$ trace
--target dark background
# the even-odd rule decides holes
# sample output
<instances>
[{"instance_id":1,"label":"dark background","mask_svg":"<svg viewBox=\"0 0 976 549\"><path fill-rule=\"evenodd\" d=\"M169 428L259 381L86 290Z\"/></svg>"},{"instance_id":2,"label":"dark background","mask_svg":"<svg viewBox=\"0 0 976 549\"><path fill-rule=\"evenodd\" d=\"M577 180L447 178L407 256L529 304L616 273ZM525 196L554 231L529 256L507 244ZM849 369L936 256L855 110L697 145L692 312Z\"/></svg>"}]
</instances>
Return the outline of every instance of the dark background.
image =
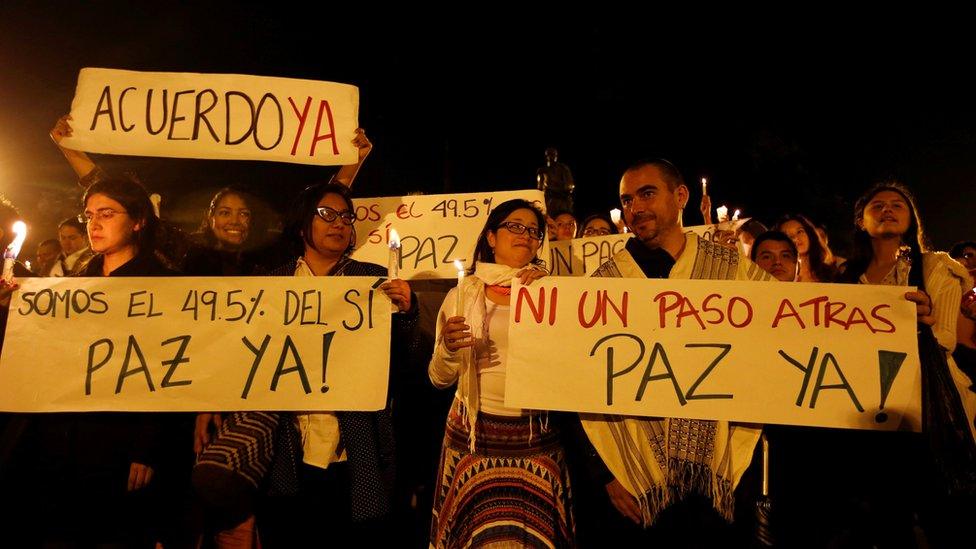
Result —
<instances>
[{"instance_id":1,"label":"dark background","mask_svg":"<svg viewBox=\"0 0 976 549\"><path fill-rule=\"evenodd\" d=\"M699 224L700 177L707 176L714 206L724 204L767 222L788 211L802 211L829 225L832 243L842 250L851 228L851 202L872 182L894 175L916 190L932 243L943 250L957 240L976 237L970 208L976 198L976 136L971 35L960 13L867 13L861 21L822 5L817 11L700 12L683 16L660 12L637 13L594 4L587 12L528 14L526 6L460 4L445 11L391 13L379 5L365 6L361 14L330 13L328 4L256 6L221 3L135 7L112 2L4 4L0 7L0 190L20 207L32 228L30 243L53 235L59 216L79 210L73 175L46 134L57 118L69 110L79 68L89 66L151 71L218 72L328 80L358 84L361 94L360 123L376 146L354 187L358 196L371 196L532 188L546 147L556 146L577 182L577 215L613 208L622 167L639 156L664 156L674 161L692 184L685 225ZM164 195L163 216L192 228L215 189L234 183L251 187L279 208L306 184L329 177L334 169L270 163L97 156L96 161L112 172L134 171L150 190Z\"/></svg>"}]
</instances>

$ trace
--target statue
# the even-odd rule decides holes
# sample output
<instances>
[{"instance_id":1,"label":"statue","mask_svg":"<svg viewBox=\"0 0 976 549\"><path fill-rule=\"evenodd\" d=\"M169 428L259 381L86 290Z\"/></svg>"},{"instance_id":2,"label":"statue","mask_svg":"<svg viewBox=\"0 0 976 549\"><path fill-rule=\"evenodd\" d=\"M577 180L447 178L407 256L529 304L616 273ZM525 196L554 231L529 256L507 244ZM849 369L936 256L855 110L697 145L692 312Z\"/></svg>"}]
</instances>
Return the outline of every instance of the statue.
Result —
<instances>
[{"instance_id":1,"label":"statue","mask_svg":"<svg viewBox=\"0 0 976 549\"><path fill-rule=\"evenodd\" d=\"M546 165L537 170L537 188L545 193L546 208L548 212L573 212L573 192L575 187L572 174L568 166L558 161L558 151L554 148L549 148L545 150Z\"/></svg>"}]
</instances>

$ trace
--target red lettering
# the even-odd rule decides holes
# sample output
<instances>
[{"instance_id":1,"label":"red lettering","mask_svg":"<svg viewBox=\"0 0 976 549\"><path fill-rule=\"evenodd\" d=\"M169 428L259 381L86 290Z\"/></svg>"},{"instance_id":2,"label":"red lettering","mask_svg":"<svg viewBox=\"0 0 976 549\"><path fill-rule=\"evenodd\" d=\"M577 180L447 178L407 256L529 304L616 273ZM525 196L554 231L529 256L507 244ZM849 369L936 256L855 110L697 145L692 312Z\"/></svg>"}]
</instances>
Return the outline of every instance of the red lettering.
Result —
<instances>
[{"instance_id":1,"label":"red lettering","mask_svg":"<svg viewBox=\"0 0 976 549\"><path fill-rule=\"evenodd\" d=\"M883 323L889 327L887 330L883 329L877 329L877 332L884 333L895 333L895 325L887 319L879 315L879 310L886 308L890 308L891 306L887 304L882 304L873 308L871 312L871 316L875 319Z\"/></svg>"},{"instance_id":2,"label":"red lettering","mask_svg":"<svg viewBox=\"0 0 976 549\"><path fill-rule=\"evenodd\" d=\"M290 154L294 156L296 155L297 147L306 121L312 98L308 96L305 105L304 110L300 114L295 103L290 96L288 100L292 107L299 121L299 125L296 134L292 149Z\"/></svg>"},{"instance_id":3,"label":"red lettering","mask_svg":"<svg viewBox=\"0 0 976 549\"><path fill-rule=\"evenodd\" d=\"M603 309L604 317L605 319L605 310L601 305L601 292L597 291L592 317L588 321L585 316L584 309L588 294L588 291L584 291L580 297L578 305L578 317L580 325L585 328L589 328L595 325L601 316L601 309Z\"/></svg>"},{"instance_id":4,"label":"red lettering","mask_svg":"<svg viewBox=\"0 0 976 549\"><path fill-rule=\"evenodd\" d=\"M827 301L829 297L825 296L821 296L798 304L802 307L813 305L814 319L814 326L820 326L820 309L819 305Z\"/></svg>"},{"instance_id":5,"label":"red lettering","mask_svg":"<svg viewBox=\"0 0 976 549\"><path fill-rule=\"evenodd\" d=\"M369 232L368 239L369 243L377 244L381 243L383 240L382 236L379 233L379 229L375 229Z\"/></svg>"},{"instance_id":6,"label":"red lettering","mask_svg":"<svg viewBox=\"0 0 976 549\"><path fill-rule=\"evenodd\" d=\"M654 297L654 301L659 302L659 317L660 327L662 328L666 327L666 312L679 308L684 298L681 294L673 291L666 291L658 294ZM667 297L672 297L677 300L669 306L666 301Z\"/></svg>"},{"instance_id":7,"label":"red lettering","mask_svg":"<svg viewBox=\"0 0 976 549\"><path fill-rule=\"evenodd\" d=\"M608 296L607 291L604 290L603 294L604 302L604 309L603 324L606 325L606 315L607 305L614 310L614 311L623 323L623 327L627 327L628 292L625 291L622 295L620 309Z\"/></svg>"},{"instance_id":8,"label":"red lettering","mask_svg":"<svg viewBox=\"0 0 976 549\"><path fill-rule=\"evenodd\" d=\"M715 321L710 320L706 322L715 325L720 324L725 320L725 316L721 309L716 307L709 307L709 303L711 300L716 298L720 299L723 297L719 294L710 294L703 300L702 307L702 312L714 312L719 316Z\"/></svg>"},{"instance_id":9,"label":"red lettering","mask_svg":"<svg viewBox=\"0 0 976 549\"><path fill-rule=\"evenodd\" d=\"M825 327L829 328L832 322L843 326L847 327L843 320L838 320L836 316L845 310L847 306L842 302L827 302L825 309ZM839 308L835 310L835 306L839 306Z\"/></svg>"},{"instance_id":10,"label":"red lettering","mask_svg":"<svg viewBox=\"0 0 976 549\"><path fill-rule=\"evenodd\" d=\"M321 100L318 113L315 131L310 150L310 156L315 156L315 149L318 142L327 139L332 139L332 144L333 154L338 156L339 152L335 136L335 132L333 118L329 104L327 100ZM320 132L323 110L327 115L328 123L330 133L324 135L319 133Z\"/></svg>"},{"instance_id":11,"label":"red lettering","mask_svg":"<svg viewBox=\"0 0 976 549\"><path fill-rule=\"evenodd\" d=\"M727 313L730 324L734 327L741 328L750 324L753 317L753 310L748 301L741 297L738 296L731 298ZM735 308L736 303L740 303L745 304L747 315L745 319L742 323L736 323L733 319L733 311Z\"/></svg>"},{"instance_id":12,"label":"red lettering","mask_svg":"<svg viewBox=\"0 0 976 549\"><path fill-rule=\"evenodd\" d=\"M805 329L805 325L800 315L796 310L791 302L787 299L783 299L772 324L773 329L777 327L781 319L791 317L795 318L800 327ZM790 312L786 314L783 313L788 306Z\"/></svg>"},{"instance_id":13,"label":"red lettering","mask_svg":"<svg viewBox=\"0 0 976 549\"><path fill-rule=\"evenodd\" d=\"M399 219L407 219L409 216L409 212L407 211L408 205L404 204L397 206L396 215Z\"/></svg>"},{"instance_id":14,"label":"red lettering","mask_svg":"<svg viewBox=\"0 0 976 549\"><path fill-rule=\"evenodd\" d=\"M876 332L875 328L870 324L862 310L858 307L853 307L848 318L845 330L849 329L856 324L865 324L872 333Z\"/></svg>"},{"instance_id":15,"label":"red lettering","mask_svg":"<svg viewBox=\"0 0 976 549\"><path fill-rule=\"evenodd\" d=\"M521 322L521 314L523 302L527 303L533 317L537 323L541 324L545 315L545 294L543 288L539 288L539 304L538 309L532 299L527 287L523 286L520 289L517 299L515 314L515 321L517 324Z\"/></svg>"},{"instance_id":16,"label":"red lettering","mask_svg":"<svg viewBox=\"0 0 976 549\"><path fill-rule=\"evenodd\" d=\"M558 292L558 288L552 288L550 295L550 301L549 324L550 326L554 325L556 318L557 304Z\"/></svg>"},{"instance_id":17,"label":"red lettering","mask_svg":"<svg viewBox=\"0 0 976 549\"><path fill-rule=\"evenodd\" d=\"M681 308L677 317L676 327L680 328L683 317L692 316L696 320L702 329L705 329L705 325L698 313L698 311L687 298L683 297L681 303Z\"/></svg>"},{"instance_id":18,"label":"red lettering","mask_svg":"<svg viewBox=\"0 0 976 549\"><path fill-rule=\"evenodd\" d=\"M367 217L371 221L378 221L381 219L381 215L379 211L379 204L372 204L369 208L369 213Z\"/></svg>"}]
</instances>

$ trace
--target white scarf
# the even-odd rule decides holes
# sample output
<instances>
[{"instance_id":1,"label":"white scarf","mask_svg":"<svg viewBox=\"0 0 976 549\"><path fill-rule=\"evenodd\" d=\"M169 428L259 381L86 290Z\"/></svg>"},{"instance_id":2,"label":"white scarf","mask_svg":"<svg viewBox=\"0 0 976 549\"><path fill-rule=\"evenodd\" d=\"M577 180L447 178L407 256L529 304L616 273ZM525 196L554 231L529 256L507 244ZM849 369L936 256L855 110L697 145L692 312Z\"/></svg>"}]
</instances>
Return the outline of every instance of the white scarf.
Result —
<instances>
[{"instance_id":1,"label":"white scarf","mask_svg":"<svg viewBox=\"0 0 976 549\"><path fill-rule=\"evenodd\" d=\"M474 344L459 351L461 363L458 382L458 395L462 405L461 415L465 418L469 433L470 452L475 452L475 428L478 411L480 394L474 349L481 344L487 345L488 337L486 287L496 285L510 288L513 279L524 269L540 269L532 264L519 268L493 263L477 262L473 276L466 276L457 289L462 305L463 315L466 323L471 327Z\"/></svg>"}]
</instances>

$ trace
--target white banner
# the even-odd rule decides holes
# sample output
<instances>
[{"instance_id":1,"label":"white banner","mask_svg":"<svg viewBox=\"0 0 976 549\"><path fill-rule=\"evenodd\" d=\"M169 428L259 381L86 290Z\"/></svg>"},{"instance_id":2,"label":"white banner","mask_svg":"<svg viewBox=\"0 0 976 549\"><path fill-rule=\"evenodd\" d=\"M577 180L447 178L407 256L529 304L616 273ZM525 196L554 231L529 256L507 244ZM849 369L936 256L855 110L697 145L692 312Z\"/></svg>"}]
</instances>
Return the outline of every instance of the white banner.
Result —
<instances>
[{"instance_id":1,"label":"white banner","mask_svg":"<svg viewBox=\"0 0 976 549\"><path fill-rule=\"evenodd\" d=\"M91 411L376 410L385 407L390 355L391 303L376 286L384 279L361 277L295 277L121 278L25 278L12 299L0 367L0 410L22 412Z\"/></svg>"},{"instance_id":2,"label":"white banner","mask_svg":"<svg viewBox=\"0 0 976 549\"><path fill-rule=\"evenodd\" d=\"M357 87L345 84L285 78L224 74L144 72L84 67L80 72L71 111L73 136L62 141L63 146L70 149L99 153L169 157L240 160L260 160L321 165L355 164L359 152L352 143L358 123L359 92Z\"/></svg>"}]
</instances>

